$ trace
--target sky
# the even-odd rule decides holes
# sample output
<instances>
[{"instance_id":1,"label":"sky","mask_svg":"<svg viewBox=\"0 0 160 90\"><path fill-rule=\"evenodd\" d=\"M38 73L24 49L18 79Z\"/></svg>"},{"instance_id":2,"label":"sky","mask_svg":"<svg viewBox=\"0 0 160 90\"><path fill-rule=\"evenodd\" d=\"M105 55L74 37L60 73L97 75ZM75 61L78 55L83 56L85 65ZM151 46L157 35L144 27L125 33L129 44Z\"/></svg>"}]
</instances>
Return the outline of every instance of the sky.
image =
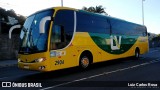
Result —
<instances>
[{"instance_id":1,"label":"sky","mask_svg":"<svg viewBox=\"0 0 160 90\"><path fill-rule=\"evenodd\" d=\"M142 0L63 0L63 6L68 7L77 8L75 9L80 9L84 6L86 7L102 5L104 8L105 6L105 11L111 16L126 20L132 22L140 24L142 24ZM51 7L61 6L61 0L0 0L0 7L2 7L6 9L12 9L17 13L22 15L27 16L37 11ZM144 8L144 25L147 27L148 31L149 32L157 34L160 34L160 10L159 12L160 6L160 0L143 0Z\"/></svg>"}]
</instances>

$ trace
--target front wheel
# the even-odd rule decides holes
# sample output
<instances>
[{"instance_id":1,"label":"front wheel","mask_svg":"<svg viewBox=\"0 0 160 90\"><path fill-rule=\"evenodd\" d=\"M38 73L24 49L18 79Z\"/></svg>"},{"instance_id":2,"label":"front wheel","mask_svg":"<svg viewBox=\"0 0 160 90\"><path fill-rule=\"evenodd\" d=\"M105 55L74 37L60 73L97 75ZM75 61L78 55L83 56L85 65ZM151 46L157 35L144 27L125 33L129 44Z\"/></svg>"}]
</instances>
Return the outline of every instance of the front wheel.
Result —
<instances>
[{"instance_id":1,"label":"front wheel","mask_svg":"<svg viewBox=\"0 0 160 90\"><path fill-rule=\"evenodd\" d=\"M138 59L139 59L140 54L139 50L136 50L135 53L135 58Z\"/></svg>"},{"instance_id":2,"label":"front wheel","mask_svg":"<svg viewBox=\"0 0 160 90\"><path fill-rule=\"evenodd\" d=\"M83 69L85 69L89 67L90 63L90 61L88 57L86 56L82 56L80 59L79 66Z\"/></svg>"}]
</instances>

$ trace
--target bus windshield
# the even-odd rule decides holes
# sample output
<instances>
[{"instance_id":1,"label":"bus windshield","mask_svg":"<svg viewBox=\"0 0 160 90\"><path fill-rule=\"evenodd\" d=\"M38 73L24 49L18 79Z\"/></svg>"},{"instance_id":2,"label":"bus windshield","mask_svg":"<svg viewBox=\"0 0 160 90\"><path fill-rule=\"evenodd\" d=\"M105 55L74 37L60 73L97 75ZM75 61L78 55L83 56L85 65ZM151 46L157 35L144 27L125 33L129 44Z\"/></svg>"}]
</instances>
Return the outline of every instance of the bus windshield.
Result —
<instances>
[{"instance_id":1,"label":"bus windshield","mask_svg":"<svg viewBox=\"0 0 160 90\"><path fill-rule=\"evenodd\" d=\"M28 17L25 22L21 31L20 38L20 42L19 53L34 53L43 52L47 50L47 45L48 47L47 43L49 31L49 29L51 21L47 20L49 21L46 21L45 26L45 33L41 33L39 32L40 28L40 23L41 19L47 16L52 16L54 12L54 10L47 10L45 11L39 12Z\"/></svg>"}]
</instances>

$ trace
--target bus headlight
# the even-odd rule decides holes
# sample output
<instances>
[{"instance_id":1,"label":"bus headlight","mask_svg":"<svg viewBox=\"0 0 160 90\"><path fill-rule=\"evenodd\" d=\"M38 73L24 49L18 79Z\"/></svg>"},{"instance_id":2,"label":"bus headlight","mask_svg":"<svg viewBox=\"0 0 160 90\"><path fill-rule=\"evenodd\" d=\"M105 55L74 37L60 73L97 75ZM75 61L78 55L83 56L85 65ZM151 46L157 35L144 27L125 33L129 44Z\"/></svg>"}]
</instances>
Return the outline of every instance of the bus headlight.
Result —
<instances>
[{"instance_id":1,"label":"bus headlight","mask_svg":"<svg viewBox=\"0 0 160 90\"><path fill-rule=\"evenodd\" d=\"M44 56L43 58L39 58L34 61L36 62L42 62L46 60L46 58Z\"/></svg>"},{"instance_id":2,"label":"bus headlight","mask_svg":"<svg viewBox=\"0 0 160 90\"><path fill-rule=\"evenodd\" d=\"M21 62L21 60L22 59L18 58L18 62Z\"/></svg>"}]
</instances>

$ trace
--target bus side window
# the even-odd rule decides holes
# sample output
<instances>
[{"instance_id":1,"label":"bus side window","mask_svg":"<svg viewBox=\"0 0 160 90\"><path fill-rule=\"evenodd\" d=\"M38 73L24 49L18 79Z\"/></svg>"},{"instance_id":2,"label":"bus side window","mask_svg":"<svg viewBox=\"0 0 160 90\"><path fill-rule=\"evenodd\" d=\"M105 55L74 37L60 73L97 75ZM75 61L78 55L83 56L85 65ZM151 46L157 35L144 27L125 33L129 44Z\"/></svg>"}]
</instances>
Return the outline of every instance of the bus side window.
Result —
<instances>
[{"instance_id":1,"label":"bus side window","mask_svg":"<svg viewBox=\"0 0 160 90\"><path fill-rule=\"evenodd\" d=\"M60 49L64 47L65 45L65 40L66 42L65 37L64 27L59 25L54 25L52 29L51 40L51 50Z\"/></svg>"},{"instance_id":2,"label":"bus side window","mask_svg":"<svg viewBox=\"0 0 160 90\"><path fill-rule=\"evenodd\" d=\"M147 32L143 32L143 35L144 37L147 36Z\"/></svg>"},{"instance_id":3,"label":"bus side window","mask_svg":"<svg viewBox=\"0 0 160 90\"><path fill-rule=\"evenodd\" d=\"M143 33L143 36L147 36L147 28L145 26L145 29Z\"/></svg>"}]
</instances>

